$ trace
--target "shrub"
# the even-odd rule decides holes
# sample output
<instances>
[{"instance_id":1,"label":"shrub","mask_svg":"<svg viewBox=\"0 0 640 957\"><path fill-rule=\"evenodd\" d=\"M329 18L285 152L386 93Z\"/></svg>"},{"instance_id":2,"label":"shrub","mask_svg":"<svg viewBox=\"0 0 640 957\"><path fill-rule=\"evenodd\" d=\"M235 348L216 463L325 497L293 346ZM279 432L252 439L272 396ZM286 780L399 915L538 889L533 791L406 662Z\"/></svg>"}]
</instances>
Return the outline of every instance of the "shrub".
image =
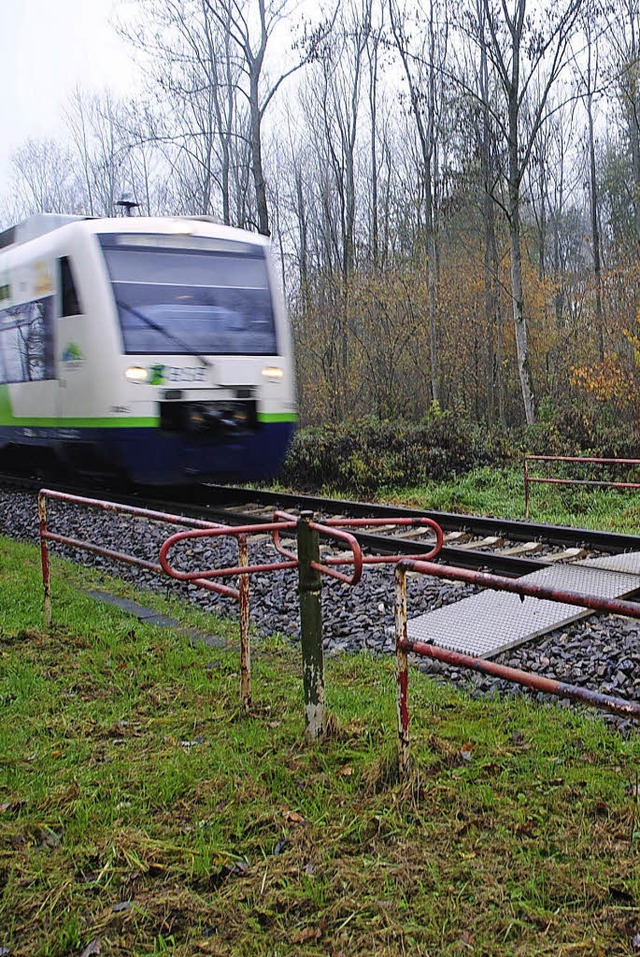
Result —
<instances>
[{"instance_id":1,"label":"shrub","mask_svg":"<svg viewBox=\"0 0 640 957\"><path fill-rule=\"evenodd\" d=\"M524 453L547 455L573 455L620 458L634 458L640 456L640 442L637 430L627 424L614 423L600 410L568 404L563 408L541 407L539 421L534 425L507 432L487 429L469 421L456 413L433 406L421 423L379 421L373 417L332 426L302 428L295 437L281 476L286 483L298 489L316 490L325 487L348 494L367 495L389 487L401 488L421 485L430 480L443 481L483 466L498 468L521 463ZM597 466L598 474L589 477L606 479L609 475Z\"/></svg>"},{"instance_id":2,"label":"shrub","mask_svg":"<svg viewBox=\"0 0 640 957\"><path fill-rule=\"evenodd\" d=\"M380 488L419 485L428 480L443 480L505 457L500 440L450 412L430 414L420 425L403 422L381 422L373 418L334 426L307 428L297 433L285 464L283 480L297 488L312 489L324 486L359 494L374 492Z\"/></svg>"},{"instance_id":3,"label":"shrub","mask_svg":"<svg viewBox=\"0 0 640 957\"><path fill-rule=\"evenodd\" d=\"M513 444L524 453L547 455L567 455L624 458L636 458L640 453L640 437L636 424L615 419L607 407L590 405L586 402L579 405L574 403L551 409L543 409L537 423L513 434Z\"/></svg>"}]
</instances>

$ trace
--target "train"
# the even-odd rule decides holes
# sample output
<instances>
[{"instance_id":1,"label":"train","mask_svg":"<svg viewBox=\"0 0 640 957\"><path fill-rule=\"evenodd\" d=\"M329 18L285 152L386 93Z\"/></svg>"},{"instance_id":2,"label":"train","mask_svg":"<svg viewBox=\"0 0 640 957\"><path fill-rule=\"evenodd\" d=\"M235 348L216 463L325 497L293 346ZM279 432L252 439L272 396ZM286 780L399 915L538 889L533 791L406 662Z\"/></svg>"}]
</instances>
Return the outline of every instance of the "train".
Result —
<instances>
[{"instance_id":1,"label":"train","mask_svg":"<svg viewBox=\"0 0 640 957\"><path fill-rule=\"evenodd\" d=\"M291 332L268 239L200 216L160 217L128 216L101 218L46 213L35 215L0 233L0 470L27 466L119 480L136 485L177 485L211 482L263 480L275 476L282 466L297 420Z\"/></svg>"}]
</instances>

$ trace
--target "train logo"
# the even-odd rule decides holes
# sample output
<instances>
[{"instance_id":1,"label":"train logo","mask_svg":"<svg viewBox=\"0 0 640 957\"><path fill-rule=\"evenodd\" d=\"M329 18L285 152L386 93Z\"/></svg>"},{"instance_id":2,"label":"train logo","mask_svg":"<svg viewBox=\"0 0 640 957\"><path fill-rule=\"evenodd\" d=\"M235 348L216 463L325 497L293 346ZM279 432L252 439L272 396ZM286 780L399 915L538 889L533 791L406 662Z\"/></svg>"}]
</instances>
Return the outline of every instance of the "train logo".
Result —
<instances>
[{"instance_id":1,"label":"train logo","mask_svg":"<svg viewBox=\"0 0 640 957\"><path fill-rule=\"evenodd\" d=\"M161 364L153 365L149 370L149 385L163 385L165 382L165 366Z\"/></svg>"},{"instance_id":2,"label":"train logo","mask_svg":"<svg viewBox=\"0 0 640 957\"><path fill-rule=\"evenodd\" d=\"M79 346L75 343L72 342L67 344L62 353L61 360L65 363L71 363L78 364L84 361L84 356Z\"/></svg>"},{"instance_id":3,"label":"train logo","mask_svg":"<svg viewBox=\"0 0 640 957\"><path fill-rule=\"evenodd\" d=\"M180 367L168 366L164 364L155 364L148 368L148 384L158 386L165 385L169 383L185 382L187 383L204 382L206 379L205 369L200 367Z\"/></svg>"}]
</instances>

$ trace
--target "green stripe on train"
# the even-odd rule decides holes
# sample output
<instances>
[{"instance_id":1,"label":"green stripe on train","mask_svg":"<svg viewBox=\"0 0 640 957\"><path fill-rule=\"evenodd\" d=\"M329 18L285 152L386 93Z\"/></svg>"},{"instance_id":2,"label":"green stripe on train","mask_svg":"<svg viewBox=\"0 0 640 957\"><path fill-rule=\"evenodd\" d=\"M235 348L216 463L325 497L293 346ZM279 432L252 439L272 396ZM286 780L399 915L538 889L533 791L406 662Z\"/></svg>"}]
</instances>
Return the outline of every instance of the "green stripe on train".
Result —
<instances>
[{"instance_id":1,"label":"green stripe on train","mask_svg":"<svg viewBox=\"0 0 640 957\"><path fill-rule=\"evenodd\" d=\"M258 421L269 423L286 422L294 423L298 421L298 417L297 414L289 412L284 412L280 413L258 413Z\"/></svg>"}]
</instances>

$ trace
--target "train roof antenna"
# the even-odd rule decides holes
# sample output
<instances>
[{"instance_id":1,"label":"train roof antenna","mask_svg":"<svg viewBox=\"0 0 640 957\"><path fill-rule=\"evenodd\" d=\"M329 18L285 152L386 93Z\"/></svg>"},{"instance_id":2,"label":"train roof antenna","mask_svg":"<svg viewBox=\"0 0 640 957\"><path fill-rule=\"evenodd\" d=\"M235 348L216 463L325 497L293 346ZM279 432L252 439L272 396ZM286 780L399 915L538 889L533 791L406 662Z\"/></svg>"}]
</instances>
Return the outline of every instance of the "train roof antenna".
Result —
<instances>
[{"instance_id":1,"label":"train roof antenna","mask_svg":"<svg viewBox=\"0 0 640 957\"><path fill-rule=\"evenodd\" d=\"M117 206L123 207L125 211L124 215L128 217L132 216L132 209L140 207L140 204L135 201L130 193L124 193L121 197L115 204Z\"/></svg>"}]
</instances>

